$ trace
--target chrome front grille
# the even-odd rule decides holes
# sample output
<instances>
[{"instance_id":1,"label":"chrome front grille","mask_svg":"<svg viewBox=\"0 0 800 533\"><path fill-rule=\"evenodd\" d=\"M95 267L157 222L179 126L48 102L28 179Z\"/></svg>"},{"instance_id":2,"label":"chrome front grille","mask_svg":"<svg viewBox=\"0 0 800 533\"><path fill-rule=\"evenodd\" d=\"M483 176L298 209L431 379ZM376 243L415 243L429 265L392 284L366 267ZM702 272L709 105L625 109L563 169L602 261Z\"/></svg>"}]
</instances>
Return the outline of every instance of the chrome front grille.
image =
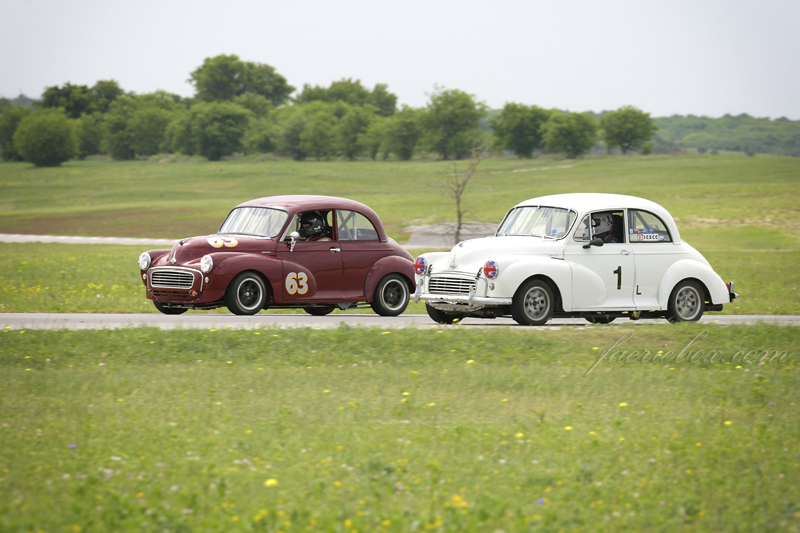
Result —
<instances>
[{"instance_id":1,"label":"chrome front grille","mask_svg":"<svg viewBox=\"0 0 800 533\"><path fill-rule=\"evenodd\" d=\"M150 273L151 286L155 288L191 289L194 283L194 273L186 270L152 270Z\"/></svg>"},{"instance_id":2,"label":"chrome front grille","mask_svg":"<svg viewBox=\"0 0 800 533\"><path fill-rule=\"evenodd\" d=\"M430 278L428 290L432 294L461 294L468 295L475 286L475 280L473 279L444 276L436 276Z\"/></svg>"}]
</instances>

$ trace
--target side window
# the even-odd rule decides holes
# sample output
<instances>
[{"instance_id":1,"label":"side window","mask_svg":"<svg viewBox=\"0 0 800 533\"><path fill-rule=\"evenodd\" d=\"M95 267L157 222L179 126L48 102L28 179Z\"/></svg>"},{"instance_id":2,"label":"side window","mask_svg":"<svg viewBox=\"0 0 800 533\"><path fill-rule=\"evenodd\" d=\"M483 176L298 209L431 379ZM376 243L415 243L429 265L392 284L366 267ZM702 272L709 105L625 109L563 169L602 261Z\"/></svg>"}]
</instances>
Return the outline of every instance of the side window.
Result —
<instances>
[{"instance_id":1,"label":"side window","mask_svg":"<svg viewBox=\"0 0 800 533\"><path fill-rule=\"evenodd\" d=\"M659 217L648 212L639 210L629 210L629 237L631 243L673 242L667 227Z\"/></svg>"},{"instance_id":2,"label":"side window","mask_svg":"<svg viewBox=\"0 0 800 533\"><path fill-rule=\"evenodd\" d=\"M337 210L337 221L338 239L341 241L379 241L378 233L372 223L364 216L357 212L346 210Z\"/></svg>"},{"instance_id":3,"label":"side window","mask_svg":"<svg viewBox=\"0 0 800 533\"><path fill-rule=\"evenodd\" d=\"M578 242L589 242L591 239L591 232L590 217L588 214L580 223L577 227L574 236L574 240Z\"/></svg>"},{"instance_id":4,"label":"side window","mask_svg":"<svg viewBox=\"0 0 800 533\"><path fill-rule=\"evenodd\" d=\"M623 211L602 211L589 214L577 226L574 236L574 240L578 242L588 242L594 238L599 238L608 244L625 242L624 223Z\"/></svg>"},{"instance_id":5,"label":"side window","mask_svg":"<svg viewBox=\"0 0 800 533\"><path fill-rule=\"evenodd\" d=\"M299 241L306 241L331 240L333 235L332 226L333 211L316 210L318 211L309 211L297 214L291 222L285 238L286 242L290 240L290 233L296 231L300 236Z\"/></svg>"}]
</instances>

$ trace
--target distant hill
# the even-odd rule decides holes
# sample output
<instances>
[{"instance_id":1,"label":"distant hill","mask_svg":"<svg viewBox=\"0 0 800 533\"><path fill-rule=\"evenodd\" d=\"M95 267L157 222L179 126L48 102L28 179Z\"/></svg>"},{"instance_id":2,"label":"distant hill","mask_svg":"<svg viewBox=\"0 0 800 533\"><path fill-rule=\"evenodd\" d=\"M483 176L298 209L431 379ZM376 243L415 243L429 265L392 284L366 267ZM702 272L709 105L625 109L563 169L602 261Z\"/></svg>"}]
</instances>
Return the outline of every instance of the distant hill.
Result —
<instances>
[{"instance_id":1,"label":"distant hill","mask_svg":"<svg viewBox=\"0 0 800 533\"><path fill-rule=\"evenodd\" d=\"M670 117L653 118L659 129L656 133L655 150L673 147L680 149L693 148L702 152L720 150L741 151L749 154L764 153L783 155L800 156L800 121L794 121L784 118L774 119L753 117L746 114L734 116L728 115L718 118L674 115Z\"/></svg>"},{"instance_id":2,"label":"distant hill","mask_svg":"<svg viewBox=\"0 0 800 533\"><path fill-rule=\"evenodd\" d=\"M662 154L677 153L686 149L696 149L702 153L720 151L740 151L749 154L762 153L800 157L800 122L782 118L774 119L753 117L746 114L728 115L718 118L675 115L668 117L654 117L653 121L659 128L653 139L653 152ZM609 111L597 113L588 112L598 120ZM488 118L481 125L485 131L491 131ZM495 109L488 112L489 118L497 116L501 110Z\"/></svg>"}]
</instances>

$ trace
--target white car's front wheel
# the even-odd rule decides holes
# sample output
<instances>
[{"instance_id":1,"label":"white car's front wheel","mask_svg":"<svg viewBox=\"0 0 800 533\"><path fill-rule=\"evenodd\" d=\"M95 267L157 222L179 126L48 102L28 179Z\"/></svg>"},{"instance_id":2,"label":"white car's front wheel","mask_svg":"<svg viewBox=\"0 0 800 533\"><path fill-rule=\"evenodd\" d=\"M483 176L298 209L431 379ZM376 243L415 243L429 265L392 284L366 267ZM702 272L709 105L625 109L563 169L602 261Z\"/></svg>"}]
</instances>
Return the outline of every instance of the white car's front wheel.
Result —
<instances>
[{"instance_id":1,"label":"white car's front wheel","mask_svg":"<svg viewBox=\"0 0 800 533\"><path fill-rule=\"evenodd\" d=\"M522 285L515 294L512 300L512 316L515 321L522 325L531 325L535 326L542 325L548 321L552 316L554 309L554 299L552 290L546 282L539 280L531 280Z\"/></svg>"},{"instance_id":2,"label":"white car's front wheel","mask_svg":"<svg viewBox=\"0 0 800 533\"><path fill-rule=\"evenodd\" d=\"M704 291L702 287L695 281L691 280L684 280L678 284L672 292L669 298L667 319L671 322L679 322L698 321L701 317L703 313L705 304Z\"/></svg>"}]
</instances>

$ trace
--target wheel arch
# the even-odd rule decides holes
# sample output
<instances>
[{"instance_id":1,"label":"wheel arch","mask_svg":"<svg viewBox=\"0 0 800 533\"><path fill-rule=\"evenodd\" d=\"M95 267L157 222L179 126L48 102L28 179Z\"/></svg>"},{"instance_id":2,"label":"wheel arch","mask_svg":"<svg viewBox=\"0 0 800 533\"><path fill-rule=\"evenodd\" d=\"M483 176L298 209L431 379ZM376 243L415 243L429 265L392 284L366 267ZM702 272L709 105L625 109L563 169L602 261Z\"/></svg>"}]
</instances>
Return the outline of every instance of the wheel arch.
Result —
<instances>
[{"instance_id":1,"label":"wheel arch","mask_svg":"<svg viewBox=\"0 0 800 533\"><path fill-rule=\"evenodd\" d=\"M550 277L544 274L534 274L523 280L519 285L518 289L530 281L538 280L546 283L550 288L555 299L554 306L554 312L564 312L563 304L563 300L560 288L556 282Z\"/></svg>"},{"instance_id":2,"label":"wheel arch","mask_svg":"<svg viewBox=\"0 0 800 533\"><path fill-rule=\"evenodd\" d=\"M658 301L662 309L667 310L670 297L677 285L685 280L694 280L703 288L705 299L713 304L720 304L729 303L730 299L727 287L720 277L711 267L697 261L685 259L672 264L663 275L658 291Z\"/></svg>"},{"instance_id":3,"label":"wheel arch","mask_svg":"<svg viewBox=\"0 0 800 533\"><path fill-rule=\"evenodd\" d=\"M408 287L409 293L412 294L416 288L415 278L413 268L413 264L405 258L394 256L390 256L381 259L374 263L367 275L364 288L366 298L369 303L373 302L375 289L380 281L386 276L390 274L398 274L404 279Z\"/></svg>"}]
</instances>

